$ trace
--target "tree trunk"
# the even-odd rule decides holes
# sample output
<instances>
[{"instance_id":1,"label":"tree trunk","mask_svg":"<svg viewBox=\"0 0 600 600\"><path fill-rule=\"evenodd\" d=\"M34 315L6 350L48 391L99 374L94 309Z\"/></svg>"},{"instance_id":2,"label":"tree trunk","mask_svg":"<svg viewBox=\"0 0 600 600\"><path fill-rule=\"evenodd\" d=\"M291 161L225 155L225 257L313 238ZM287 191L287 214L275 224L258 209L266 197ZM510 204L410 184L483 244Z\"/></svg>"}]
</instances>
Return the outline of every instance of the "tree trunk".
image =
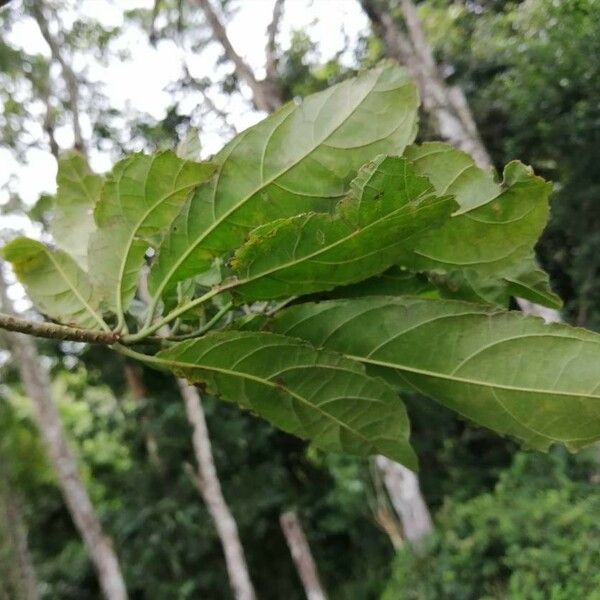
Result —
<instances>
[{"instance_id":1,"label":"tree trunk","mask_svg":"<svg viewBox=\"0 0 600 600\"><path fill-rule=\"evenodd\" d=\"M316 565L297 513L292 510L284 512L280 516L280 524L305 592L307 600L326 600L327 597L321 585Z\"/></svg>"},{"instance_id":2,"label":"tree trunk","mask_svg":"<svg viewBox=\"0 0 600 600\"><path fill-rule=\"evenodd\" d=\"M236 75L250 87L254 103L257 109L269 112L276 110L282 103L280 89L276 82L268 78L264 80L258 80L250 67L234 49L227 34L225 27L214 8L209 0L197 0L198 4L203 11L214 38L220 43L228 60L234 64ZM276 7L273 30L276 32L277 23L281 14L280 6L281 2L277 2Z\"/></svg>"},{"instance_id":3,"label":"tree trunk","mask_svg":"<svg viewBox=\"0 0 600 600\"><path fill-rule=\"evenodd\" d=\"M231 587L236 600L254 600L256 596L250 577L236 522L226 502L222 492L213 457L208 429L199 394L196 388L191 386L184 379L177 379L177 383L185 405L186 415L193 429L192 441L196 459L198 464L198 475L195 480L200 493L215 524L224 552L227 570Z\"/></svg>"},{"instance_id":4,"label":"tree trunk","mask_svg":"<svg viewBox=\"0 0 600 600\"><path fill-rule=\"evenodd\" d=\"M176 378L177 383L184 405L188 421L192 428L192 443L197 465L197 472L192 473L193 480L201 496L214 523L224 553L229 581L235 600L255 600L256 596L250 575L236 522L223 495L213 456L209 432L199 393L196 388L188 384L187 380ZM147 288L147 275L145 271L140 278L140 296L146 302L151 301ZM165 337L171 333L167 325L159 328L158 335Z\"/></svg>"},{"instance_id":5,"label":"tree trunk","mask_svg":"<svg viewBox=\"0 0 600 600\"><path fill-rule=\"evenodd\" d=\"M58 478L59 485L72 518L85 544L88 553L97 572L99 581L104 597L108 600L126 600L127 594L124 581L111 539L105 534L77 468L77 461L68 443L55 405L51 396L51 386L48 373L32 339L25 335L12 332L6 332L11 352L19 370L21 379L26 392L32 403L34 419L39 430L48 456ZM6 312L13 312L12 306L7 296L4 280L0 274L0 299Z\"/></svg>"},{"instance_id":6,"label":"tree trunk","mask_svg":"<svg viewBox=\"0 0 600 600\"><path fill-rule=\"evenodd\" d=\"M16 495L9 480L4 474L0 472L0 576L4 581L4 586L8 588L6 595L16 600L38 600L39 596L36 576L28 544L27 533ZM2 555L10 554L3 570L2 568ZM8 545L4 552L3 545ZM0 464L0 471L4 470ZM1 573L4 569L8 573ZM1 543L3 538L6 544Z\"/></svg>"},{"instance_id":7,"label":"tree trunk","mask_svg":"<svg viewBox=\"0 0 600 600\"><path fill-rule=\"evenodd\" d=\"M377 466L383 475L385 485L392 503L401 521L402 525L404 538L413 544L417 543L433 531L433 526L429 510L422 495L417 475L409 469L379 454L375 460Z\"/></svg>"}]
</instances>

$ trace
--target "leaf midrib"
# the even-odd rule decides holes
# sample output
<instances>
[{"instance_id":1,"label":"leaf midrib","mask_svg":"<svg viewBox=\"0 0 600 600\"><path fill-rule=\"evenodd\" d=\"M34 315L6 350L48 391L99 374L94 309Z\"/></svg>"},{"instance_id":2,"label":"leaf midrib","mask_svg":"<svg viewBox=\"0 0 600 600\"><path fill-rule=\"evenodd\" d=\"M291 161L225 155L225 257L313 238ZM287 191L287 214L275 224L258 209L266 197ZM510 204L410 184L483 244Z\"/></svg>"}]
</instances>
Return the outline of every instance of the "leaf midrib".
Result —
<instances>
[{"instance_id":1,"label":"leaf midrib","mask_svg":"<svg viewBox=\"0 0 600 600\"><path fill-rule=\"evenodd\" d=\"M553 390L521 387L467 378L409 366L400 363L396 363L360 356L344 353L347 358L361 362L416 374L452 382L471 385L493 389L498 389L522 393L540 394L570 397L575 397L583 399L596 399L600 400L600 395L592 393L576 392L570 392L559 390ZM535 337L532 333L531 337Z\"/></svg>"},{"instance_id":2,"label":"leaf midrib","mask_svg":"<svg viewBox=\"0 0 600 600\"><path fill-rule=\"evenodd\" d=\"M78 289L70 280L66 273L55 259L51 252L49 252L44 246L43 250L46 254L51 262L67 284L71 290L88 312L102 328L107 330L109 329L104 321L81 295ZM79 267L75 261L74 261L78 269Z\"/></svg>"},{"instance_id":3,"label":"leaf midrib","mask_svg":"<svg viewBox=\"0 0 600 600\"><path fill-rule=\"evenodd\" d=\"M203 370L212 371L237 378L246 379L256 382L276 390L284 389L286 393L294 398L304 405L314 410L326 418L334 422L341 428L360 438L365 442L372 447L376 447L376 443L366 437L360 432L355 430L332 415L322 410L316 404L311 404L308 400L289 389L289 387L280 385L258 376L238 371L234 371L220 367L208 366L201 366L169 359L157 358L155 362L160 362L170 368L173 367L188 370ZM335 371L341 371L346 370L329 365L314 364L309 366L318 368L331 369ZM365 401L370 401L370 399L365 399Z\"/></svg>"}]
</instances>

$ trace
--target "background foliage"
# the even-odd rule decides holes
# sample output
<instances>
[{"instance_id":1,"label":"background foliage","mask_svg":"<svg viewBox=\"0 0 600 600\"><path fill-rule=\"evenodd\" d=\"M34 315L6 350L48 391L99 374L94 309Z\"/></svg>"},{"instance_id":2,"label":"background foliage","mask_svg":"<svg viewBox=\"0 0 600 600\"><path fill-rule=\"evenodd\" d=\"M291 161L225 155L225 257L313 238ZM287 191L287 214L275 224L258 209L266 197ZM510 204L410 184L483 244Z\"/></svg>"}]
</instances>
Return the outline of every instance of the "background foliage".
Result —
<instances>
[{"instance_id":1,"label":"background foliage","mask_svg":"<svg viewBox=\"0 0 600 600\"><path fill-rule=\"evenodd\" d=\"M379 494L367 461L325 455L226 404L208 401L206 407L220 478L247 548L251 571L262 598L303 597L278 524L279 512L290 506L298 507L330 598L489 598L552 599L594 598L600 583L595 569L600 553L597 449L572 457L557 449L546 455L521 451L515 443L470 426L438 406L417 396L409 398L414 444L420 456L422 488L436 521L436 534L419 554L404 548L397 554L373 517ZM551 274L554 287L565 300L569 321L600 330L600 242L599 231L600 155L600 5L597 0L502 2L453 2L423 0L421 7L428 33L449 80L461 84L467 93L486 143L497 165L519 158L556 183L551 221L537 250L541 261ZM142 372L149 394L142 402L132 397L123 380L121 359L101 349L45 343L41 347L52 369L62 417L86 470L87 483L107 529L117 544L132 598L222 598L229 594L220 548L209 518L182 463L193 463L188 426L173 382L153 371ZM0 390L0 461L23 502L32 551L45 599L98 598L95 576L67 514L29 418L28 406L10 363L3 362ZM229 74L207 83L183 75L171 91L172 103L161 120L136 112L117 115L102 92L82 75L83 101L93 126L93 147L108 147L116 156L125 149L173 147L192 116L181 101L185 93L208 85L234 95L240 87L235 77ZM0 117L1 143L21 156L42 137L27 121L28 115L45 112L36 98L49 96L58 127L64 118L64 91L59 85L50 90L48 60L0 41L0 73L3 108ZM352 65L333 59L322 64L315 52L320 43L297 31L278 65L287 95L305 95L351 75L360 66L375 64L382 51L380 42L367 34L351 49ZM118 52L112 44L120 29L76 20L65 31L65 53L92 53L104 60L118 60ZM165 2L164 18L156 25L156 37L177 36L192 47L203 45L200 18L192 12L179 24L176 2ZM45 227L46 210L43 199L31 210L14 194L2 209L18 216L28 212L39 231ZM151 10L128 12L124 26L148 28ZM3 11L0 27L7 32L20 13ZM157 440L159 461L153 461L146 450L149 436ZM58 12L71 8L56 1ZM0 536L0 580L3 567Z\"/></svg>"}]
</instances>

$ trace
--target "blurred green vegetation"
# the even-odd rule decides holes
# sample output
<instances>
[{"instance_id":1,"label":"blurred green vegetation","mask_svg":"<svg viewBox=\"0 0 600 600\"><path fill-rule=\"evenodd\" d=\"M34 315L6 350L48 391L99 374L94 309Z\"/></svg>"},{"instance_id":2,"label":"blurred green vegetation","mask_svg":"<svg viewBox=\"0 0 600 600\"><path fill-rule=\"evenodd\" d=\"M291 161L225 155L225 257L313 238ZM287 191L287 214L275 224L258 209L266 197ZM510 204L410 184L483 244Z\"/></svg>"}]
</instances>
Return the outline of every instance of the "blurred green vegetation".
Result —
<instances>
[{"instance_id":1,"label":"blurred green vegetation","mask_svg":"<svg viewBox=\"0 0 600 600\"><path fill-rule=\"evenodd\" d=\"M422 547L401 552L396 558L392 577L381 599L432 600L445 599L452 600L475 599L563 600L600 598L600 576L597 566L600 556L600 495L598 491L598 448L583 451L578 457L570 456L562 449L555 449L547 457L521 451L516 453L511 466L502 473L493 491L477 495L465 501L448 499L437 514L437 531Z\"/></svg>"},{"instance_id":2,"label":"blurred green vegetation","mask_svg":"<svg viewBox=\"0 0 600 600\"><path fill-rule=\"evenodd\" d=\"M407 399L413 424L413 440L421 459L421 487L435 518L436 533L421 549L404 548L397 553L373 516L378 494L368 462L323 454L224 403L204 399L222 489L237 520L256 588L263 599L299 599L304 597L278 523L279 514L290 506L298 509L330 599L438 600L453 599L579 600L600 598L600 457L596 448L571 456L557 448L547 455L525 452L513 442L471 426L430 401L417 396ZM419 5L436 57L449 81L465 89L486 144L498 166L518 157L555 183L552 218L537 251L559 294L565 299L567 320L600 331L600 0L455 1L424 0ZM114 538L132 599L159 600L230 597L225 567L216 532L184 465L194 463L187 421L174 382L158 372L142 371L148 397L135 400L124 385L122 359L102 349L44 343L39 345L50 365L62 417L81 462L90 492L108 533ZM99 598L95 575L67 512L29 416L29 406L10 364L0 362L0 460L4 479L18 492L44 600L83 600ZM29 145L24 119L36 113L33 95L46 93L49 74L47 60L26 55L0 40L1 97L0 132L3 144L21 154ZM102 148L111 139L117 149L171 147L190 120L175 96L200 83L187 81L174 90L174 99L163 120L137 115L124 125L91 86L87 98L92 105L94 145ZM335 60L318 62L318 42L297 31L278 66L285 93L290 99L323 88L380 59L384 46L370 34L351 50L356 59L352 69ZM74 47L108 56L115 30L80 23L66 41ZM202 45L193 13L180 23L177 2L165 2L166 17L157 24L156 36L188 36L191 48ZM218 82L224 92L233 92L240 83L231 75ZM127 14L131 22L150 23L148 10ZM0 525L0 581L7 559ZM47 199L29 216L43 223ZM149 436L157 442L156 458L147 453ZM59 124L63 105L60 97L55 104Z\"/></svg>"}]
</instances>

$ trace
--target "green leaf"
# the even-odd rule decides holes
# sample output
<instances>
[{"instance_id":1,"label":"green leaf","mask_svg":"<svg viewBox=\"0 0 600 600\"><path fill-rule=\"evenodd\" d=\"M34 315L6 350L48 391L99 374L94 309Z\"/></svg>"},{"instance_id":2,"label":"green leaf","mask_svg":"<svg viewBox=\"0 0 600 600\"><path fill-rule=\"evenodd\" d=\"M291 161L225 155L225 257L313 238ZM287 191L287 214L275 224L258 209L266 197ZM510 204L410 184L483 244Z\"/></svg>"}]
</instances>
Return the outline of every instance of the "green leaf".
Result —
<instances>
[{"instance_id":1,"label":"green leaf","mask_svg":"<svg viewBox=\"0 0 600 600\"><path fill-rule=\"evenodd\" d=\"M542 232L548 217L548 197L552 190L551 185L531 173L530 169L517 162L510 163L504 170L504 180L501 185L494 181L492 173L480 170L469 156L443 143L427 143L407 148L406 155L415 165L418 172L430 179L439 194L453 194L460 207L446 225L421 237L412 253L407 253L400 263L412 270L433 272L442 275L454 295L469 299L478 298L505 304L510 294L517 291L526 298L556 308L559 300L550 289L534 258L534 246Z\"/></svg>"},{"instance_id":2,"label":"green leaf","mask_svg":"<svg viewBox=\"0 0 600 600\"><path fill-rule=\"evenodd\" d=\"M187 378L194 383L206 383L212 392L247 409L252 410L283 430L309 440L324 450L361 455L384 454L412 468L416 468L416 458L409 442L409 424L404 406L397 394L381 380L367 376L361 364L329 351L317 350L305 342L271 333L229 331L212 334L200 339L179 343L157 354L158 363L168 367L178 376Z\"/></svg>"},{"instance_id":3,"label":"green leaf","mask_svg":"<svg viewBox=\"0 0 600 600\"><path fill-rule=\"evenodd\" d=\"M352 178L360 166L378 154L401 154L415 136L418 101L416 90L403 69L388 64L372 70L306 98L300 104L289 103L263 121L239 135L212 159L221 167L209 185L201 187L183 209L161 247L149 277L150 292L157 297L180 280L188 278L208 268L213 259L240 246L250 230L271 221L311 211L330 212L338 201L346 195Z\"/></svg>"},{"instance_id":4,"label":"green leaf","mask_svg":"<svg viewBox=\"0 0 600 600\"><path fill-rule=\"evenodd\" d=\"M164 151L152 156L135 154L119 162L108 177L100 199L95 208L94 215L98 229L92 236L89 252L93 267L91 271L94 281L99 288L108 307L118 315L122 315L135 292L145 253L150 246L156 246L161 236L168 228L184 202L198 185L206 181L216 171L213 165L182 160L171 151Z\"/></svg>"},{"instance_id":5,"label":"green leaf","mask_svg":"<svg viewBox=\"0 0 600 600\"><path fill-rule=\"evenodd\" d=\"M95 229L93 214L94 207L100 196L104 177L95 174L90 170L84 157L76 152L69 152L61 157L58 164L57 182L58 186L53 217L50 227L50 231L58 248L70 254L84 270L88 270L87 254L89 237Z\"/></svg>"},{"instance_id":6,"label":"green leaf","mask_svg":"<svg viewBox=\"0 0 600 600\"><path fill-rule=\"evenodd\" d=\"M282 311L270 323L270 330L305 339L316 346L329 348L384 372L392 373L407 386L435 399L475 422L501 433L516 436L534 448L545 449L554 441L562 442L574 450L600 438L600 374L597 367L600 362L600 335L561 324L546 324L540 319L515 312L505 312L489 307L454 301L416 298L384 298L380 297L299 305Z\"/></svg>"},{"instance_id":7,"label":"green leaf","mask_svg":"<svg viewBox=\"0 0 600 600\"><path fill-rule=\"evenodd\" d=\"M25 287L28 294L40 311L55 320L67 325L75 325L85 328L106 328L99 313L99 299L95 293L87 275L69 254L61 250L54 250L35 240L21 237L13 240L2 249L2 256L10 262L18 279Z\"/></svg>"},{"instance_id":8,"label":"green leaf","mask_svg":"<svg viewBox=\"0 0 600 600\"><path fill-rule=\"evenodd\" d=\"M538 266L534 256L530 256L513 267L510 272L500 279L492 279L480 276L476 271L460 271L447 274L431 273L430 278L438 287L442 296L452 298L497 305L501 307L507 307L511 297L521 297L545 306L558 309L562 306L562 300L550 290L548 274L541 270Z\"/></svg>"},{"instance_id":9,"label":"green leaf","mask_svg":"<svg viewBox=\"0 0 600 600\"><path fill-rule=\"evenodd\" d=\"M310 213L271 223L255 230L250 239L235 255L234 270L241 283L233 290L247 301L285 297L330 289L337 286L356 282L381 272L394 264L404 248L414 242L420 234L439 225L448 218L455 205L451 197L437 197L429 180L417 175L409 162L403 158L381 156L363 167L352 185L352 195L340 202L334 215Z\"/></svg>"},{"instance_id":10,"label":"green leaf","mask_svg":"<svg viewBox=\"0 0 600 600\"><path fill-rule=\"evenodd\" d=\"M329 299L340 298L352 298L368 296L382 296L419 295L429 297L439 297L437 289L423 274L407 271L395 266L381 274L351 285L339 287L324 296Z\"/></svg>"},{"instance_id":11,"label":"green leaf","mask_svg":"<svg viewBox=\"0 0 600 600\"><path fill-rule=\"evenodd\" d=\"M515 268L513 272L506 275L503 280L507 283L507 291L512 296L526 298L532 302L556 309L560 309L563 304L561 298L552 291L550 287L549 278L548 274L539 267L533 254L528 260L522 261L520 269Z\"/></svg>"}]
</instances>

